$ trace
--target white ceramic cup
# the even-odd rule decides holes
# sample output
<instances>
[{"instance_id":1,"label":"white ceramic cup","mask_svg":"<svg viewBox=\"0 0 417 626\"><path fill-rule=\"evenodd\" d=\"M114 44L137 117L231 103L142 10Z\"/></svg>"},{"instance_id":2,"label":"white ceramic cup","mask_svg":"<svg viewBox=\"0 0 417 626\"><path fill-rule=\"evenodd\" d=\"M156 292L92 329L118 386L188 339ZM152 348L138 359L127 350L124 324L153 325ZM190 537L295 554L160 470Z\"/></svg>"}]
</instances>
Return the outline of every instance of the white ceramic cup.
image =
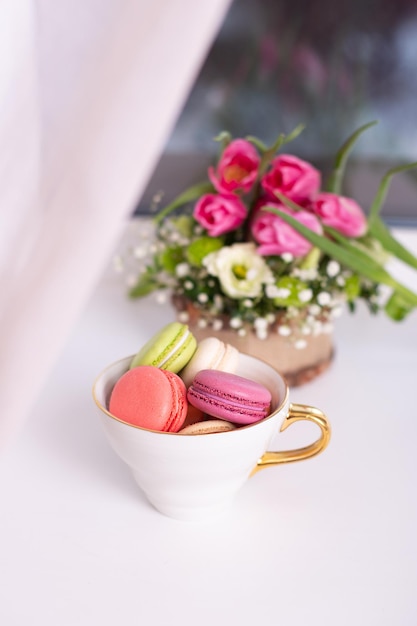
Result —
<instances>
[{"instance_id":1,"label":"white ceramic cup","mask_svg":"<svg viewBox=\"0 0 417 626\"><path fill-rule=\"evenodd\" d=\"M268 417L252 425L241 427L229 432L194 435L183 435L149 430L127 424L111 415L107 410L110 394L115 383L128 368L132 355L107 367L97 378L93 387L93 397L108 440L115 451L129 467L137 483L153 506L161 513L180 520L194 521L208 519L219 515L232 503L235 495L249 477L263 467L309 458L323 451L330 439L330 426L326 417L320 410L304 405L290 404L288 386L280 374L270 365L254 357L242 354L237 374L258 381L270 389L272 396L272 412ZM300 419L314 422L320 428L320 437L313 443L297 450L273 452L267 450L276 434Z\"/></svg>"}]
</instances>

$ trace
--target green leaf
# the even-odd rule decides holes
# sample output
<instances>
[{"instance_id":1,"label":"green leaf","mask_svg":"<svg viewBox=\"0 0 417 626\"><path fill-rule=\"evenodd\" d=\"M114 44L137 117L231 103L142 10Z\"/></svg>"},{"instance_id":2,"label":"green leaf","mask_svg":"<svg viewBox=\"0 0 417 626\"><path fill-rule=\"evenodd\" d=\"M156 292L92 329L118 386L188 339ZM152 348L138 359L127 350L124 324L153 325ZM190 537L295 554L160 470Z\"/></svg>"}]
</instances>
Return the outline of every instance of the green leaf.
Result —
<instances>
[{"instance_id":1,"label":"green leaf","mask_svg":"<svg viewBox=\"0 0 417 626\"><path fill-rule=\"evenodd\" d=\"M189 188L182 193L171 203L161 210L158 214L154 219L157 224L158 224L170 213L181 206L196 199L206 193L214 192L214 188L212 184L208 182L201 182Z\"/></svg>"},{"instance_id":2,"label":"green leaf","mask_svg":"<svg viewBox=\"0 0 417 626\"><path fill-rule=\"evenodd\" d=\"M343 178L348 158L356 142L362 133L366 131L369 128L377 124L377 121L372 121L362 126L353 133L344 143L336 154L335 165L332 173L327 184L327 190L334 193L339 194L341 193Z\"/></svg>"},{"instance_id":3,"label":"green leaf","mask_svg":"<svg viewBox=\"0 0 417 626\"><path fill-rule=\"evenodd\" d=\"M246 137L246 141L249 141L255 145L259 150L267 159L271 159L278 150L287 143L289 143L298 137L302 133L305 128L305 124L299 124L287 135L281 133L274 142L271 146L267 146L264 142L257 138L250 135Z\"/></svg>"},{"instance_id":4,"label":"green leaf","mask_svg":"<svg viewBox=\"0 0 417 626\"><path fill-rule=\"evenodd\" d=\"M381 266L371 257L357 248L344 241L342 246L335 242L314 232L302 224L293 217L274 207L263 206L263 210L269 211L278 215L311 243L319 248L342 265L357 273L361 276L377 284L384 284L401 294L411 307L417 307L417 295L396 280ZM281 200L287 205L285 196L279 194ZM293 204L288 201L288 205Z\"/></svg>"},{"instance_id":5,"label":"green leaf","mask_svg":"<svg viewBox=\"0 0 417 626\"><path fill-rule=\"evenodd\" d=\"M368 230L371 235L381 243L385 250L389 252L405 263L416 269L417 269L417 258L399 242L394 238L380 217L380 212L386 198L392 178L396 173L400 173L417 167L417 161L409 164L398 166L387 171L383 177L371 206L368 222Z\"/></svg>"},{"instance_id":6,"label":"green leaf","mask_svg":"<svg viewBox=\"0 0 417 626\"><path fill-rule=\"evenodd\" d=\"M385 313L395 321L402 321L410 312L413 308L408 301L404 299L401 295L395 292L391 295L385 306Z\"/></svg>"},{"instance_id":7,"label":"green leaf","mask_svg":"<svg viewBox=\"0 0 417 626\"><path fill-rule=\"evenodd\" d=\"M359 277L355 274L347 277L345 282L344 289L348 302L352 302L357 299L360 293L360 282Z\"/></svg>"},{"instance_id":8,"label":"green leaf","mask_svg":"<svg viewBox=\"0 0 417 626\"><path fill-rule=\"evenodd\" d=\"M194 266L201 267L203 258L209 254L222 248L225 242L219 237L215 238L207 236L203 236L190 243L186 251L186 256L189 263Z\"/></svg>"},{"instance_id":9,"label":"green leaf","mask_svg":"<svg viewBox=\"0 0 417 626\"><path fill-rule=\"evenodd\" d=\"M284 139L279 146L280 147L285 144L289 143L297 138L305 128L305 124L299 124L298 126L291 131L288 135L284 136Z\"/></svg>"},{"instance_id":10,"label":"green leaf","mask_svg":"<svg viewBox=\"0 0 417 626\"><path fill-rule=\"evenodd\" d=\"M320 260L321 253L319 249L315 247L313 247L304 258L300 264L300 269L311 269L317 267Z\"/></svg>"},{"instance_id":11,"label":"green leaf","mask_svg":"<svg viewBox=\"0 0 417 626\"><path fill-rule=\"evenodd\" d=\"M398 166L387 171L383 177L381 181L375 197L371 206L369 214L369 223L372 224L373 220L378 216L385 200L391 181L392 177L397 173L403 172L417 167L417 161L409 164Z\"/></svg>"},{"instance_id":12,"label":"green leaf","mask_svg":"<svg viewBox=\"0 0 417 626\"><path fill-rule=\"evenodd\" d=\"M277 288L280 289L286 290L288 293L287 297L278 296L273 299L274 305L278 307L284 307L293 306L297 308L302 308L308 306L309 302L307 302L300 300L299 296L301 292L307 289L307 284L295 277L283 276L275 282Z\"/></svg>"},{"instance_id":13,"label":"green leaf","mask_svg":"<svg viewBox=\"0 0 417 626\"><path fill-rule=\"evenodd\" d=\"M160 287L160 284L155 279L150 277L150 276L146 274L138 280L137 284L130 289L128 293L130 298L140 298L146 296Z\"/></svg>"},{"instance_id":14,"label":"green leaf","mask_svg":"<svg viewBox=\"0 0 417 626\"><path fill-rule=\"evenodd\" d=\"M214 141L218 142L222 144L222 151L228 146L232 139L232 135L227 131L221 131L215 138L214 136Z\"/></svg>"},{"instance_id":15,"label":"green leaf","mask_svg":"<svg viewBox=\"0 0 417 626\"><path fill-rule=\"evenodd\" d=\"M256 146L257 147L261 153L267 152L269 149L267 145L259 139L253 136L248 136L244 139L249 142Z\"/></svg>"},{"instance_id":16,"label":"green leaf","mask_svg":"<svg viewBox=\"0 0 417 626\"><path fill-rule=\"evenodd\" d=\"M170 274L174 275L177 264L182 262L184 258L184 252L182 247L177 245L166 247L158 256L158 260L163 270Z\"/></svg>"},{"instance_id":17,"label":"green leaf","mask_svg":"<svg viewBox=\"0 0 417 626\"><path fill-rule=\"evenodd\" d=\"M389 252L397 258L417 270L417 258L406 248L398 241L393 236L380 218L374 218L374 219L369 226L369 232L372 234L374 238L378 240L386 251Z\"/></svg>"}]
</instances>

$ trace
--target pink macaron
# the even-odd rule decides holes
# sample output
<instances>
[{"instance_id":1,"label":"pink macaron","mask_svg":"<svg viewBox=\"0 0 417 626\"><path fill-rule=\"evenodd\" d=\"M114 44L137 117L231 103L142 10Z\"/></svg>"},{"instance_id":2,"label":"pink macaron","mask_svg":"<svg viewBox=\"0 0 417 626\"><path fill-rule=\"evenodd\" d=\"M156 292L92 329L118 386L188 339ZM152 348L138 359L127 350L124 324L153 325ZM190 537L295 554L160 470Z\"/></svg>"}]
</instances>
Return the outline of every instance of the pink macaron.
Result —
<instances>
[{"instance_id":1,"label":"pink macaron","mask_svg":"<svg viewBox=\"0 0 417 626\"><path fill-rule=\"evenodd\" d=\"M271 401L271 393L266 387L252 380L231 373L214 370L201 370L196 375L191 385L188 389L187 396L189 403L211 416L234 423L243 425L257 422L269 414Z\"/></svg>"},{"instance_id":2,"label":"pink macaron","mask_svg":"<svg viewBox=\"0 0 417 626\"><path fill-rule=\"evenodd\" d=\"M109 412L117 418L131 425L148 429L167 432L179 432L186 418L188 404L186 396L186 387L179 376L169 371L160 369L154 366L142 365L125 372L116 383L111 393L109 404Z\"/></svg>"}]
</instances>

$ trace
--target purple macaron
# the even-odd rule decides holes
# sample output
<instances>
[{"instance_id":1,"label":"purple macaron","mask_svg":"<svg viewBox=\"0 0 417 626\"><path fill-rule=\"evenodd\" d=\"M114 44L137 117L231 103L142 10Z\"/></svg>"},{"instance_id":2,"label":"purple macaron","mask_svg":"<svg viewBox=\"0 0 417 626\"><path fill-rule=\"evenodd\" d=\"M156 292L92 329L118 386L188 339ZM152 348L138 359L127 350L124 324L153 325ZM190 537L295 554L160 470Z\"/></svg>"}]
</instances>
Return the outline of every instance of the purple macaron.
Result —
<instances>
[{"instance_id":1,"label":"purple macaron","mask_svg":"<svg viewBox=\"0 0 417 626\"><path fill-rule=\"evenodd\" d=\"M254 423L269 415L271 400L271 393L266 387L252 380L227 372L206 369L197 373L192 384L188 389L187 396L189 403L211 416L238 424L246 425Z\"/></svg>"}]
</instances>

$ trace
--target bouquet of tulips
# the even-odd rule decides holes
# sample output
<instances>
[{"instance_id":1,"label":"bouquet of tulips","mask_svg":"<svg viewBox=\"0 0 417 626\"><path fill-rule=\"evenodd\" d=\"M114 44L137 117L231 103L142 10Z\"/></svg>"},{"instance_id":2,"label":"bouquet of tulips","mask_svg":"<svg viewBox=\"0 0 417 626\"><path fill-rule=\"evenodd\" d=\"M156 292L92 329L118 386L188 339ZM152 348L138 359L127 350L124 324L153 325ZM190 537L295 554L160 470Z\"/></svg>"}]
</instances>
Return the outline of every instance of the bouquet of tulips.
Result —
<instances>
[{"instance_id":1,"label":"bouquet of tulips","mask_svg":"<svg viewBox=\"0 0 417 626\"><path fill-rule=\"evenodd\" d=\"M402 320L417 304L417 295L395 279L386 268L386 261L393 255L417 270L417 259L394 238L379 216L393 174L415 167L417 163L403 165L387 171L366 214L354 199L344 195L342 190L345 168L354 144L363 132L376 122L371 122L358 129L344 144L336 155L333 171L325 185L320 172L314 165L287 152L287 145L303 131L301 125L288 135L281 134L270 147L255 137L233 139L227 131L219 134L220 152L217 164L209 168L207 180L190 187L154 217L155 231L130 293L130 297L141 297L153 291L169 290L177 300L189 302L218 325L227 319L230 326L240 332L249 325L262 337L266 337L270 326L278 321L283 334L294 325L315 331L326 326L340 313L345 304L353 311L358 299L364 300L372 312L382 309L394 320Z\"/></svg>"}]
</instances>

